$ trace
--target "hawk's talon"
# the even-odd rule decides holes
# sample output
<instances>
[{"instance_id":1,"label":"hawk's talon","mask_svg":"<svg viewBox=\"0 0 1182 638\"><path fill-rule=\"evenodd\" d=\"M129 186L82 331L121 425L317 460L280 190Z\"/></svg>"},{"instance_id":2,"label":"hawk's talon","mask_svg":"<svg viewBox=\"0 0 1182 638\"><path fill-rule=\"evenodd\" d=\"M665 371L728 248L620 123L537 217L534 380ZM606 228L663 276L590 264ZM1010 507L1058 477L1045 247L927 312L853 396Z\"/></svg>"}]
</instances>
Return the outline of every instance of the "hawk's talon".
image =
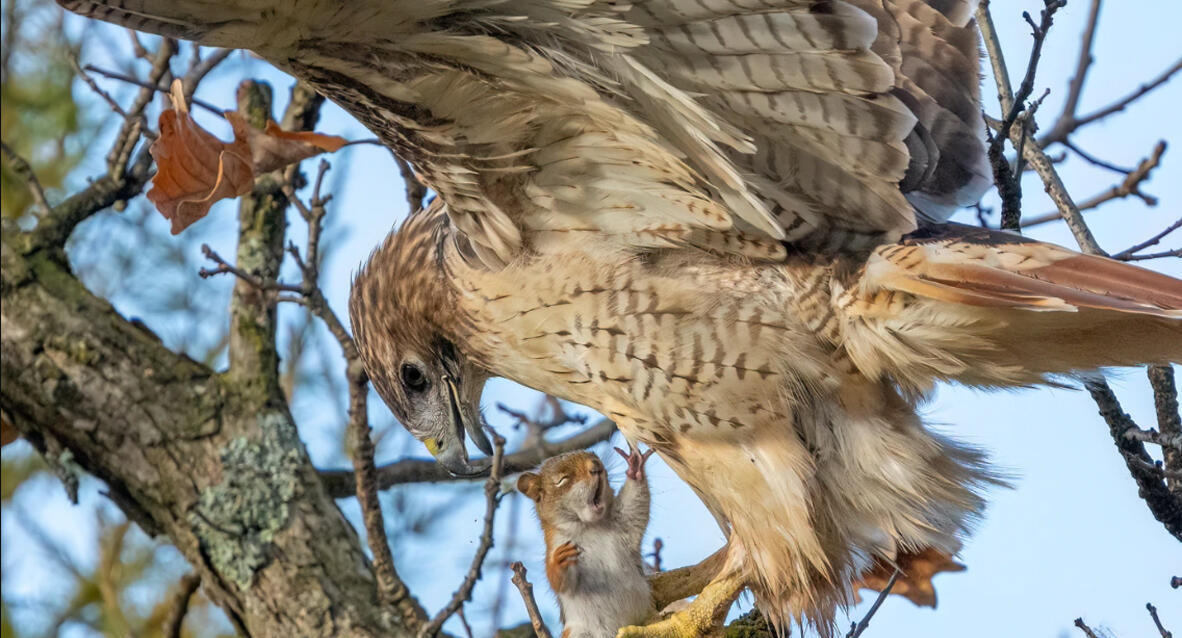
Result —
<instances>
[{"instance_id":1,"label":"hawk's talon","mask_svg":"<svg viewBox=\"0 0 1182 638\"><path fill-rule=\"evenodd\" d=\"M704 588L695 600L682 609L663 619L644 626L627 626L618 630L616 638L706 638L722 634L723 622L732 604L745 586L745 582L737 575L717 577Z\"/></svg>"}]
</instances>

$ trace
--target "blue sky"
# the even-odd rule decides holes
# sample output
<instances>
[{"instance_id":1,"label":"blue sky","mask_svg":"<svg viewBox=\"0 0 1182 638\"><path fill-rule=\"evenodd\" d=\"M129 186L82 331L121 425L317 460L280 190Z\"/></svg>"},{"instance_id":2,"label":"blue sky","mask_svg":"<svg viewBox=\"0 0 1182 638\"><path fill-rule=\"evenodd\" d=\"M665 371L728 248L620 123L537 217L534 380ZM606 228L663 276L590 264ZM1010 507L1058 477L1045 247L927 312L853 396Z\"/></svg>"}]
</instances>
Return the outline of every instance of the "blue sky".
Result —
<instances>
[{"instance_id":1,"label":"blue sky","mask_svg":"<svg viewBox=\"0 0 1182 638\"><path fill-rule=\"evenodd\" d=\"M997 466L1013 476L1014 489L990 491L987 515L961 556L969 571L937 577L938 610L918 609L904 599L888 599L865 636L922 638L1075 635L1072 622L1078 615L1125 638L1154 633L1144 603L1157 604L1167 625L1182 632L1182 609L1168 579L1182 571L1182 547L1149 515L1086 392L1046 389L992 393L942 386L923 413L940 430L989 450ZM330 211L344 226L323 276L329 301L343 317L350 276L363 258L405 214L402 186L388 153L375 147L357 146L334 158L334 177L344 176ZM1167 67L1182 54L1175 30L1182 22L1182 3L1158 0L1107 2L1102 12L1093 65L1080 109L1083 114L1110 102ZM428 609L439 609L459 583L476 543L484 501L469 487L469 497L448 505L451 512L432 534L411 539L398 557L400 571ZM1131 108L1077 134L1073 140L1085 150L1120 165L1134 166L1159 138L1182 145L1176 105L1182 104L1182 82L1176 79ZM675 566L697 561L722 544L717 526L684 484L655 458L650 464L653 510L646 548L655 536L665 540L664 564ZM1146 190L1162 200L1154 209L1135 198L1113 202L1088 217L1103 247L1115 252L1145 239L1178 218L1182 202L1182 149L1170 149ZM1072 69L1088 3L1074 0L1060 13L1044 52L1035 94L1048 85L1052 91L1039 112L1043 127L1049 127L1059 110ZM554 627L557 614L542 578L542 549L531 507L523 500L503 503L498 526L501 539L515 523L517 543L497 543L490 560L524 560ZM34 515L47 529L69 531L61 535L80 561L93 560L93 518L86 509L69 507L56 484L29 485L26 497L41 504ZM302 436L319 466L342 466L338 429L342 418L333 404L317 396L296 403ZM1023 8L1036 13L1041 1L993 0L993 11L1016 82L1025 67L1030 32L1019 15ZM1110 379L1126 410L1143 426L1153 426L1153 402L1142 370L1120 370ZM1120 177L1071 157L1059 170L1076 199L1083 199L1118 182ZM224 255L233 254L234 205L221 204L195 228ZM288 83L263 63L250 60L206 87L205 96L229 107L233 84L242 72L271 78L281 94ZM497 401L524 408L536 402L535 393L497 380L485 392L486 411L503 432L512 433L492 409ZM479 635L488 617L482 613L509 575L487 567L468 615ZM357 138L371 136L336 107L327 108L318 130ZM19 571L28 560L10 551L24 542L4 512L5 575ZM1032 215L1054 209L1035 177L1025 182L1024 213ZM1061 223L1032 228L1030 236L1074 247L1073 240ZM155 325L142 300L127 298L116 304L125 313L143 316L167 339L176 326ZM414 487L412 494L426 502L452 502L459 488ZM404 438L392 437L379 450L381 463L402 455ZM512 588L502 625L526 618ZM3 585L28 588L32 595L52 586L51 578L13 584L7 577ZM1182 277L1180 260L1158 260L1144 265ZM391 423L386 408L374 399L370 411L376 425ZM982 85L988 112L997 113L991 76ZM185 286L219 286L193 274ZM357 521L355 501L341 500L342 508ZM302 239L302 229L295 214L290 236ZM1161 247L1175 248L1182 239L1176 235ZM329 342L325 350L333 362L337 346ZM417 444L407 450L412 456L426 455ZM152 216L149 223L167 227L165 220ZM861 618L865 605L850 612Z\"/></svg>"}]
</instances>

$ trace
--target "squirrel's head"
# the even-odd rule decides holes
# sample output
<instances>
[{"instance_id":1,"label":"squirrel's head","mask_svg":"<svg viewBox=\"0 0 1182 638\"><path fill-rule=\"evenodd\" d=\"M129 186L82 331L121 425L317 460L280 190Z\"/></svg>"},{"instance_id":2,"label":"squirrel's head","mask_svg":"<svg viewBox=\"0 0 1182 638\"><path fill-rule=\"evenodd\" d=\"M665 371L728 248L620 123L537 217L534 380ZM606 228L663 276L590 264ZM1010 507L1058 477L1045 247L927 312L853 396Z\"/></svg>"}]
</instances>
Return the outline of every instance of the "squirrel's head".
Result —
<instances>
[{"instance_id":1,"label":"squirrel's head","mask_svg":"<svg viewBox=\"0 0 1182 638\"><path fill-rule=\"evenodd\" d=\"M543 523L557 524L564 521L592 523L602 520L610 510L614 499L614 494L608 482L607 475L603 462L595 454L585 451L576 451L553 457L544 462L538 471L522 473L517 483L518 490L534 501Z\"/></svg>"}]
</instances>

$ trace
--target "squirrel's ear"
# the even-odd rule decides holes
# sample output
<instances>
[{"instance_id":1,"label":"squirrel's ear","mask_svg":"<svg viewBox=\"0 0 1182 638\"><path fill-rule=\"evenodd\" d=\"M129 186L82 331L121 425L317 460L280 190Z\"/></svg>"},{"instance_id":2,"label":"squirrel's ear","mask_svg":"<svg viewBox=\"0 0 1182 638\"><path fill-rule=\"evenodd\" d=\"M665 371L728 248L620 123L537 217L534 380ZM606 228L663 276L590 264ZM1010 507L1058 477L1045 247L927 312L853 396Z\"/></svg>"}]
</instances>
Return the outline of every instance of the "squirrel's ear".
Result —
<instances>
[{"instance_id":1,"label":"squirrel's ear","mask_svg":"<svg viewBox=\"0 0 1182 638\"><path fill-rule=\"evenodd\" d=\"M530 472L525 472L519 478L517 482L517 487L518 491L535 501L539 500L541 487L541 479L537 474Z\"/></svg>"}]
</instances>

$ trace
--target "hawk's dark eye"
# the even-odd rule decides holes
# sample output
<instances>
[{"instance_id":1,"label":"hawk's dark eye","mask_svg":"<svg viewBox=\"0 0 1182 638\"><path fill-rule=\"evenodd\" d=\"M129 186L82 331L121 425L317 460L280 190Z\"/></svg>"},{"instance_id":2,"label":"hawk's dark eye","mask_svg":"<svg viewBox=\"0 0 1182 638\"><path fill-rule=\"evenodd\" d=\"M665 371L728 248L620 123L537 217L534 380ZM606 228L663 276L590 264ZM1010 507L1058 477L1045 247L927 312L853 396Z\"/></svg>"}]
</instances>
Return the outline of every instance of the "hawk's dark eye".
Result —
<instances>
[{"instance_id":1,"label":"hawk's dark eye","mask_svg":"<svg viewBox=\"0 0 1182 638\"><path fill-rule=\"evenodd\" d=\"M401 377L403 385L410 390L414 392L421 392L425 390L428 384L427 379L420 368L414 364L406 363L401 368Z\"/></svg>"}]
</instances>

